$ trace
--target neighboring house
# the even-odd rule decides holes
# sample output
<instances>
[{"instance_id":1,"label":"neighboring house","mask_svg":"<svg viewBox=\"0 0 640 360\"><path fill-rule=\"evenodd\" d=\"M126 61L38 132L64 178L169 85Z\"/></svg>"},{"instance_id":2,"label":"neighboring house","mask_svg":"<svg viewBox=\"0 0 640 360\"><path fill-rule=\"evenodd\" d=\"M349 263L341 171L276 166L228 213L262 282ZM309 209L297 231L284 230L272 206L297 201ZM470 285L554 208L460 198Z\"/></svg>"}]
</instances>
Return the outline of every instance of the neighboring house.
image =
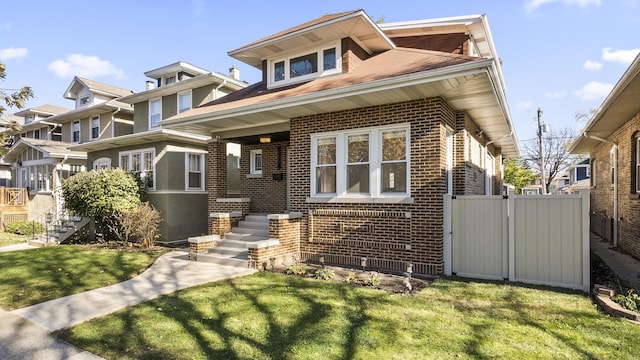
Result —
<instances>
[{"instance_id":1,"label":"neighboring house","mask_svg":"<svg viewBox=\"0 0 640 360\"><path fill-rule=\"evenodd\" d=\"M519 156L519 150L504 91L504 81L486 16L476 16L377 24L362 10L327 15L230 51L229 55L262 71L262 81L213 102L162 121L163 128L200 133L213 139L209 144L208 176L210 233L222 235L232 230L227 221L237 214L269 213L268 240L250 243L248 256L262 266L272 258L290 261L294 254L298 259L330 262L347 266L361 266L389 271L405 271L409 262L417 274L443 274L443 195L501 194L502 188L500 168L503 158ZM226 142L241 143L241 198L230 198L226 181ZM242 226L257 226L258 216L253 218ZM197 216L206 217L207 211L200 211Z\"/></svg>"},{"instance_id":2,"label":"neighboring house","mask_svg":"<svg viewBox=\"0 0 640 360\"><path fill-rule=\"evenodd\" d=\"M239 80L239 71L232 67L229 76L209 71L185 62L177 62L144 73L154 81L147 81L145 91L118 98L119 102L133 105L133 134L111 137L71 146L71 150L86 152L88 166L94 169L118 167L138 174L146 188L148 200L161 214L163 220L160 225L161 240L183 240L190 236L207 234L207 218L201 215L207 211L206 165L207 143L211 137L207 135L195 134L185 131L168 130L162 126L162 120L190 109L215 100L232 92L247 87L246 83Z\"/></svg>"},{"instance_id":3,"label":"neighboring house","mask_svg":"<svg viewBox=\"0 0 640 360\"><path fill-rule=\"evenodd\" d=\"M25 121L19 138L4 158L4 162L11 164L13 186L28 188L30 200L29 218L36 218L47 212L59 213L62 208L62 200L60 189L63 180L76 173L86 170L87 156L85 152L68 148L73 144L91 142L133 132L133 111L130 105L116 101L119 97L131 94L132 91L84 78L74 77L64 94L64 98L74 101L76 107L72 110L47 105L31 108L15 114L24 117Z\"/></svg>"},{"instance_id":4,"label":"neighboring house","mask_svg":"<svg viewBox=\"0 0 640 360\"><path fill-rule=\"evenodd\" d=\"M8 129L10 124L14 123L22 126L25 120L23 117L10 114L3 114L0 118L0 132L6 132L8 137L5 144L0 144L2 146L8 147L12 146L15 140L11 133ZM0 157L0 186L5 187L11 187L11 171L10 164L3 162Z\"/></svg>"},{"instance_id":5,"label":"neighboring house","mask_svg":"<svg viewBox=\"0 0 640 360\"><path fill-rule=\"evenodd\" d=\"M573 154L589 153L591 170L591 230L635 257L640 258L640 174L640 103L639 99L640 89L640 55L631 64L611 92L596 111L570 149Z\"/></svg>"},{"instance_id":6,"label":"neighboring house","mask_svg":"<svg viewBox=\"0 0 640 360\"><path fill-rule=\"evenodd\" d=\"M566 170L569 176L569 180L570 184L573 184L580 181L590 178L590 159L588 158L581 161L577 164L571 166Z\"/></svg>"}]
</instances>

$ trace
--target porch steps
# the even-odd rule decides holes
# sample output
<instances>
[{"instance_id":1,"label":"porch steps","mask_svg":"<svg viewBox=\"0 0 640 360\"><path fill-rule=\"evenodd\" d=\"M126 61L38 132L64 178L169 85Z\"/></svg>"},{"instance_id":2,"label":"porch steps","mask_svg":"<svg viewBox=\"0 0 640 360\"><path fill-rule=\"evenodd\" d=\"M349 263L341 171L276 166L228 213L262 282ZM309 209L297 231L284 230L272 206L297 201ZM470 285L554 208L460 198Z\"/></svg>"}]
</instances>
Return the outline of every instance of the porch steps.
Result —
<instances>
[{"instance_id":1,"label":"porch steps","mask_svg":"<svg viewBox=\"0 0 640 360\"><path fill-rule=\"evenodd\" d=\"M217 242L216 246L209 248L207 253L199 253L196 260L215 263L222 265L244 267L248 267L248 253L247 246L253 242L265 240L269 238L269 233L268 229L269 223L266 215L251 214L246 216L245 219L240 221L237 227L233 227L231 232L224 235L222 239Z\"/></svg>"},{"instance_id":2,"label":"porch steps","mask_svg":"<svg viewBox=\"0 0 640 360\"><path fill-rule=\"evenodd\" d=\"M51 224L52 228L48 230L48 234L40 234L36 239L29 241L29 244L33 246L43 247L57 245L64 242L73 235L81 228L88 224L89 220L88 216L84 218L76 215L71 215L61 220L56 224Z\"/></svg>"}]
</instances>

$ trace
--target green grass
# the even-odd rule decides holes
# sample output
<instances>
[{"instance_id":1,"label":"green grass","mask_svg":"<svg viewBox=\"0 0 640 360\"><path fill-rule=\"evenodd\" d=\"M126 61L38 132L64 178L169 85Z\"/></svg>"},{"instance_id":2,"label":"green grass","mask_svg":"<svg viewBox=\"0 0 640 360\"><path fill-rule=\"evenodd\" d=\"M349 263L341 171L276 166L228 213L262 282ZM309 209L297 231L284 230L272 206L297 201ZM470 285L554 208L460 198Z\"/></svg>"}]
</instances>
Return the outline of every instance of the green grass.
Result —
<instances>
[{"instance_id":1,"label":"green grass","mask_svg":"<svg viewBox=\"0 0 640 360\"><path fill-rule=\"evenodd\" d=\"M0 307L6 310L11 310L85 291L114 284L131 278L143 271L160 255L163 251L145 252L124 252L112 249L100 249L90 248L79 245L63 245L61 246L0 253Z\"/></svg>"},{"instance_id":2,"label":"green grass","mask_svg":"<svg viewBox=\"0 0 640 360\"><path fill-rule=\"evenodd\" d=\"M32 236L19 235L11 233L5 232L0 232L0 247L3 246L11 245L21 243L23 243L28 240L32 238Z\"/></svg>"},{"instance_id":3,"label":"green grass","mask_svg":"<svg viewBox=\"0 0 640 360\"><path fill-rule=\"evenodd\" d=\"M483 282L470 282L453 279L438 280L415 296L404 296L364 287L356 287L337 283L269 273L260 273L252 276L187 289L57 333L63 339L100 356L111 359L447 359L451 358L472 359L496 358L519 359L631 359L640 354L640 327L623 320L612 318L598 311L587 295L577 293Z\"/></svg>"}]
</instances>

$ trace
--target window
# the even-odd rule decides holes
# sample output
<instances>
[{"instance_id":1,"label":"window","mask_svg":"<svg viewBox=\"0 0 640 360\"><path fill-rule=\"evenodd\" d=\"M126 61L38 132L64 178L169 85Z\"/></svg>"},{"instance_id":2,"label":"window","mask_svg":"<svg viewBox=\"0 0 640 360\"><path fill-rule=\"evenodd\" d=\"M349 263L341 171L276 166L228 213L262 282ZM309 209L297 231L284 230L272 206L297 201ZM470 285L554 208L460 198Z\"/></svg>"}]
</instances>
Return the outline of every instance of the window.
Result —
<instances>
[{"instance_id":1,"label":"window","mask_svg":"<svg viewBox=\"0 0 640 360\"><path fill-rule=\"evenodd\" d=\"M284 59L283 58L270 60L269 77L270 81L270 85L282 85L294 82L307 80L324 75L337 73L340 71L339 66L340 62L338 56L340 49L340 41L319 48L312 52L294 54Z\"/></svg>"},{"instance_id":2,"label":"window","mask_svg":"<svg viewBox=\"0 0 640 360\"><path fill-rule=\"evenodd\" d=\"M62 141L62 128L61 126L57 126L52 130L51 131L51 139L49 140L56 141Z\"/></svg>"},{"instance_id":3,"label":"window","mask_svg":"<svg viewBox=\"0 0 640 360\"><path fill-rule=\"evenodd\" d=\"M409 166L410 138L408 125L399 127L385 127L357 130L347 132L312 135L312 185L311 196L362 197L380 197L401 196L406 197L409 193L408 181L410 172Z\"/></svg>"},{"instance_id":4,"label":"window","mask_svg":"<svg viewBox=\"0 0 640 360\"><path fill-rule=\"evenodd\" d=\"M86 106L88 105L90 100L89 96L84 97L80 98L79 103L79 104L81 107Z\"/></svg>"},{"instance_id":5,"label":"window","mask_svg":"<svg viewBox=\"0 0 640 360\"><path fill-rule=\"evenodd\" d=\"M25 123L29 123L33 121L34 119L34 115L30 115L25 118Z\"/></svg>"},{"instance_id":6,"label":"window","mask_svg":"<svg viewBox=\"0 0 640 360\"><path fill-rule=\"evenodd\" d=\"M611 150L610 153L610 182L612 186L615 185L616 179L616 146L614 145Z\"/></svg>"},{"instance_id":7,"label":"window","mask_svg":"<svg viewBox=\"0 0 640 360\"><path fill-rule=\"evenodd\" d=\"M93 163L93 169L96 170L108 169L111 168L111 159L106 157L101 157L103 158L96 159Z\"/></svg>"},{"instance_id":8,"label":"window","mask_svg":"<svg viewBox=\"0 0 640 360\"><path fill-rule=\"evenodd\" d=\"M149 101L149 128L153 128L158 126L161 120L162 114L161 103L161 99L154 99Z\"/></svg>"},{"instance_id":9,"label":"window","mask_svg":"<svg viewBox=\"0 0 640 360\"><path fill-rule=\"evenodd\" d=\"M203 170L204 166L204 154L186 153L187 161L187 190L203 190L204 178L204 174Z\"/></svg>"},{"instance_id":10,"label":"window","mask_svg":"<svg viewBox=\"0 0 640 360\"><path fill-rule=\"evenodd\" d=\"M169 76L165 78L165 85L167 85L172 84L176 82L176 76Z\"/></svg>"},{"instance_id":11,"label":"window","mask_svg":"<svg viewBox=\"0 0 640 360\"><path fill-rule=\"evenodd\" d=\"M262 167L263 165L262 150L260 149L256 150L251 150L250 153L250 174L257 175L263 174L262 173Z\"/></svg>"},{"instance_id":12,"label":"window","mask_svg":"<svg viewBox=\"0 0 640 360\"><path fill-rule=\"evenodd\" d=\"M133 173L139 175L142 182L146 188L151 190L155 189L155 149L144 149L126 152L119 153L120 163L120 168Z\"/></svg>"},{"instance_id":13,"label":"window","mask_svg":"<svg viewBox=\"0 0 640 360\"><path fill-rule=\"evenodd\" d=\"M187 91L178 94L178 113L181 113L186 111L192 108L191 91Z\"/></svg>"},{"instance_id":14,"label":"window","mask_svg":"<svg viewBox=\"0 0 640 360\"><path fill-rule=\"evenodd\" d=\"M36 129L38 130L34 130L33 137L35 139L40 139L41 133L40 129Z\"/></svg>"},{"instance_id":15,"label":"window","mask_svg":"<svg viewBox=\"0 0 640 360\"><path fill-rule=\"evenodd\" d=\"M93 116L91 120L91 139L97 139L99 138L100 126L100 117L98 116Z\"/></svg>"},{"instance_id":16,"label":"window","mask_svg":"<svg viewBox=\"0 0 640 360\"><path fill-rule=\"evenodd\" d=\"M80 121L73 121L72 126L72 142L76 143L80 142Z\"/></svg>"},{"instance_id":17,"label":"window","mask_svg":"<svg viewBox=\"0 0 640 360\"><path fill-rule=\"evenodd\" d=\"M590 163L591 171L591 175L590 180L591 186L595 187L596 186L597 168L597 162L595 159L591 159L591 165Z\"/></svg>"}]
</instances>

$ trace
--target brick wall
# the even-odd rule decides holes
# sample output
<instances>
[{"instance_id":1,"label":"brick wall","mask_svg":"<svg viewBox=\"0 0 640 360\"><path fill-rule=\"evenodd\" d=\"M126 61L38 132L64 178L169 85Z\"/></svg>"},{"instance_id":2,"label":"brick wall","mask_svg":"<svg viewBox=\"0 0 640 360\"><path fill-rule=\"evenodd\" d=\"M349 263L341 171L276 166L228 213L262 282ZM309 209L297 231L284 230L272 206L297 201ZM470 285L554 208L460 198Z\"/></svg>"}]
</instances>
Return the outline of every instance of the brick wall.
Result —
<instances>
[{"instance_id":1,"label":"brick wall","mask_svg":"<svg viewBox=\"0 0 640 360\"><path fill-rule=\"evenodd\" d=\"M274 142L276 143L262 144L242 145L241 152L241 170L240 174L241 180L242 197L250 198L249 211L255 213L284 213L287 207L287 183L286 176L287 162L286 164L288 142ZM262 175L250 175L250 151L256 149L262 149ZM282 176L282 180L273 180L273 174L278 174Z\"/></svg>"},{"instance_id":2,"label":"brick wall","mask_svg":"<svg viewBox=\"0 0 640 360\"><path fill-rule=\"evenodd\" d=\"M632 180L633 150L633 140L640 128L640 112L610 136L607 140L618 144L617 170L618 186L618 213L619 223L618 228L619 232L618 244L621 249L631 254L636 258L640 258L640 206L639 194L634 193ZM591 230L612 242L612 225L614 189L610 181L610 152L612 145L607 143L602 143L593 149L590 155L596 162L596 171L590 175L595 178L596 185L591 192Z\"/></svg>"}]
</instances>

